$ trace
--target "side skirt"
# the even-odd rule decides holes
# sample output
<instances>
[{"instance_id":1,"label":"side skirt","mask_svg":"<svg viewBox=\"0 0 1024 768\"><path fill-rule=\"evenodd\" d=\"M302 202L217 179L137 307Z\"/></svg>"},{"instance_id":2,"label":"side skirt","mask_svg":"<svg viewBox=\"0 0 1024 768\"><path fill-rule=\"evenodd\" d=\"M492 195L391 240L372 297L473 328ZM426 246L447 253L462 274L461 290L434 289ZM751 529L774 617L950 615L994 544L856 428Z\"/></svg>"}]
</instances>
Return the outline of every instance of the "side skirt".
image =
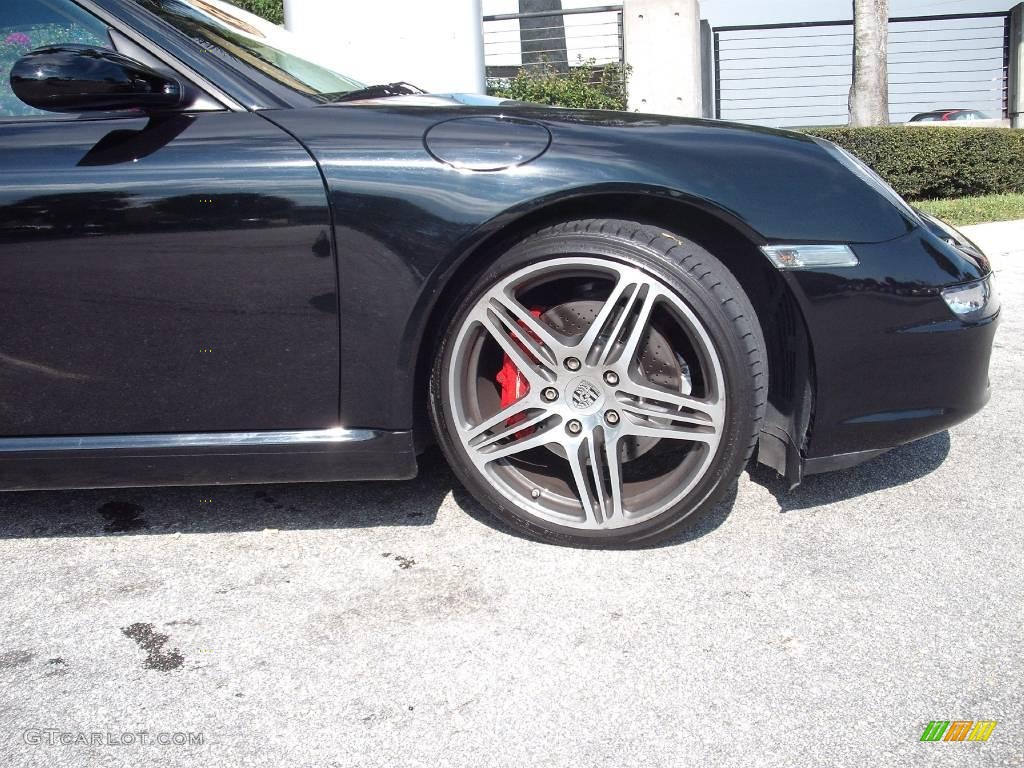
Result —
<instances>
[{"instance_id":1,"label":"side skirt","mask_svg":"<svg viewBox=\"0 0 1024 768\"><path fill-rule=\"evenodd\" d=\"M407 479L416 476L416 456L411 432L337 428L321 430L259 432L31 437L0 438L0 490L30 490L158 486L163 485L205 485L387 479Z\"/></svg>"}]
</instances>

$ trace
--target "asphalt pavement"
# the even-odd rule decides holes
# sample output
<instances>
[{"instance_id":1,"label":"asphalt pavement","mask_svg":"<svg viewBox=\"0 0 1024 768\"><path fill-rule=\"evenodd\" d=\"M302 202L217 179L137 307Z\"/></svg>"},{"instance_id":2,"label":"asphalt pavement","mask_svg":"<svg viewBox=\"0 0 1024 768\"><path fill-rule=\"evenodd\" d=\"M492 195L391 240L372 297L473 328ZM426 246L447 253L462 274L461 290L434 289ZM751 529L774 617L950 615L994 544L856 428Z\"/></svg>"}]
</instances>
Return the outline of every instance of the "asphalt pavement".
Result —
<instances>
[{"instance_id":1,"label":"asphalt pavement","mask_svg":"<svg viewBox=\"0 0 1024 768\"><path fill-rule=\"evenodd\" d=\"M148 489L0 494L0 765L5 766L495 766L984 766L1024 764L1024 444L1024 222L969 228L995 262L1004 311L991 370L993 397L987 409L966 423L849 471L810 478L791 494L771 471L755 468L701 526L665 547L633 552L574 551L519 539L491 522L432 454L415 482ZM997 720L988 742L920 742L921 733L932 720Z\"/></svg>"}]
</instances>

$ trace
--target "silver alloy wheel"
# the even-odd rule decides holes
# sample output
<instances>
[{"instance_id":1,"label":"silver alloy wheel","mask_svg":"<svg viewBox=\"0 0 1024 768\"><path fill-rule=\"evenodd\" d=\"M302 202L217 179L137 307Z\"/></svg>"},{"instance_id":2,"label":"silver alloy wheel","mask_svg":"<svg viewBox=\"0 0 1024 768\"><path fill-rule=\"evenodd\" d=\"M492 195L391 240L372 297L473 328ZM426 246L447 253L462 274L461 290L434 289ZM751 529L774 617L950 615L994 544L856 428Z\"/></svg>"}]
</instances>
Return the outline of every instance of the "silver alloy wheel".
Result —
<instances>
[{"instance_id":1,"label":"silver alloy wheel","mask_svg":"<svg viewBox=\"0 0 1024 768\"><path fill-rule=\"evenodd\" d=\"M720 358L701 320L664 282L632 266L607 259L575 257L552 259L517 270L487 290L477 301L458 328L446 382L448 402L460 443L476 469L509 501L540 519L562 526L590 530L624 528L650 519L677 505L705 475L718 450L725 422L725 385ZM573 334L560 332L530 309L523 296L551 285L600 285L602 294L592 321ZM672 338L683 339L684 351L670 350L686 373L671 388L654 383L637 358L657 339L661 350L666 339L654 326L656 317L661 325L674 323ZM513 404L501 407L485 362L489 343L515 366L528 388ZM629 479L631 463L660 443L676 446L655 474ZM696 378L700 392L695 395L691 387Z\"/></svg>"}]
</instances>

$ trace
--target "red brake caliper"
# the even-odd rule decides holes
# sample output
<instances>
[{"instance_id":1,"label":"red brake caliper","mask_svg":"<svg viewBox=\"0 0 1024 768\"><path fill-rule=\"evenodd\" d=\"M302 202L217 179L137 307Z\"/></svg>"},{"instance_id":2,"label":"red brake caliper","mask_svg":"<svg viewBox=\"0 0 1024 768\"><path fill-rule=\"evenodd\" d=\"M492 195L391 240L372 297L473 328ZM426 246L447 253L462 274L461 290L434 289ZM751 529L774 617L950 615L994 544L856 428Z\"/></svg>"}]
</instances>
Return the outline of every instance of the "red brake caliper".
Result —
<instances>
[{"instance_id":1,"label":"red brake caliper","mask_svg":"<svg viewBox=\"0 0 1024 768\"><path fill-rule=\"evenodd\" d=\"M500 404L502 409L509 407L526 395L529 391L529 383L506 353L502 365L496 376L496 381L500 388L501 400ZM525 414L517 414L506 421L506 426L512 426L526 418ZM533 361L537 359L517 337L515 341ZM522 438L531 434L535 429L531 427L516 433L516 438ZM534 317L539 319L543 313L542 308L532 308L529 313ZM537 341L541 340L534 334L520 321L519 326Z\"/></svg>"}]
</instances>

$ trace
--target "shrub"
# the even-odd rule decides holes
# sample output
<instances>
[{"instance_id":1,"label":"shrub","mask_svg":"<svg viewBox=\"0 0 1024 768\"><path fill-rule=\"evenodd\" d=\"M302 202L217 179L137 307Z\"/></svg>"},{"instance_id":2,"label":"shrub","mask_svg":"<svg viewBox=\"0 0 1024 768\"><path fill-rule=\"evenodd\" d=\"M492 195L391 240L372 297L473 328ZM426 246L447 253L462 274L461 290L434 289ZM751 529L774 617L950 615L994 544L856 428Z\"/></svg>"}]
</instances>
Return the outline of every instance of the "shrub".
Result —
<instances>
[{"instance_id":1,"label":"shrub","mask_svg":"<svg viewBox=\"0 0 1024 768\"><path fill-rule=\"evenodd\" d=\"M228 0L233 4L249 12L257 15L279 25L284 23L284 19L283 0Z\"/></svg>"},{"instance_id":2,"label":"shrub","mask_svg":"<svg viewBox=\"0 0 1024 768\"><path fill-rule=\"evenodd\" d=\"M569 74L560 74L550 68L538 67L532 70L521 69L514 78L500 82L488 89L489 94L505 98L540 104L585 109L624 110L627 102L626 83L629 69L618 64L597 65L593 59L585 61L581 59L580 63L570 68Z\"/></svg>"},{"instance_id":3,"label":"shrub","mask_svg":"<svg viewBox=\"0 0 1024 768\"><path fill-rule=\"evenodd\" d=\"M834 142L861 159L883 177L904 197L913 200L1024 192L1024 131L1006 128L928 127L890 126L873 128L851 128L843 127L810 129L805 132Z\"/></svg>"}]
</instances>

